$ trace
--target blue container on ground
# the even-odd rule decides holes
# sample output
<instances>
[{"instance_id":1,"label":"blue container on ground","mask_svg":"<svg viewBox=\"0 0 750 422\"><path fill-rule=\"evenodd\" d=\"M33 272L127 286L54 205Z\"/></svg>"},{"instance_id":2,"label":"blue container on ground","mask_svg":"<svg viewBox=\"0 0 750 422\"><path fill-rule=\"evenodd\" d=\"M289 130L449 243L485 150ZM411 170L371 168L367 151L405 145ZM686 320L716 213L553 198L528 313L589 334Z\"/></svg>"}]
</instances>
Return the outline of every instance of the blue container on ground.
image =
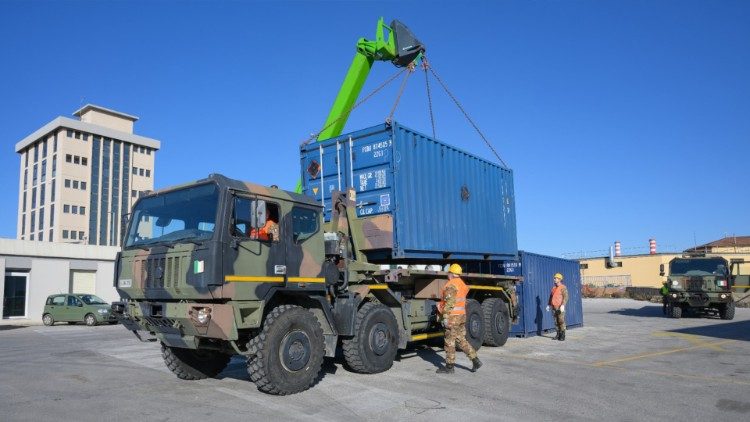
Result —
<instances>
[{"instance_id":1,"label":"blue container on ground","mask_svg":"<svg viewBox=\"0 0 750 422\"><path fill-rule=\"evenodd\" d=\"M372 246L366 253L372 262L412 261L417 262L457 260L476 261L516 259L517 250L515 204L512 170L470 154L394 122L390 124L382 124L301 147L301 168L304 193L317 199L324 207L326 221L330 221L332 193L352 187L356 192L358 217L370 220L369 226L378 229L364 232Z\"/></svg>"},{"instance_id":2,"label":"blue container on ground","mask_svg":"<svg viewBox=\"0 0 750 422\"><path fill-rule=\"evenodd\" d=\"M523 251L519 251L519 260L504 262L504 271L505 275L522 276L524 280L516 286L520 308L518 323L511 326L511 336L524 337L531 336L555 330L555 323L551 312L545 311L553 284L553 275L558 272L562 274L569 293L569 300L566 306L566 325L570 328L582 326L583 322L580 270L580 266L577 261L541 255Z\"/></svg>"}]
</instances>

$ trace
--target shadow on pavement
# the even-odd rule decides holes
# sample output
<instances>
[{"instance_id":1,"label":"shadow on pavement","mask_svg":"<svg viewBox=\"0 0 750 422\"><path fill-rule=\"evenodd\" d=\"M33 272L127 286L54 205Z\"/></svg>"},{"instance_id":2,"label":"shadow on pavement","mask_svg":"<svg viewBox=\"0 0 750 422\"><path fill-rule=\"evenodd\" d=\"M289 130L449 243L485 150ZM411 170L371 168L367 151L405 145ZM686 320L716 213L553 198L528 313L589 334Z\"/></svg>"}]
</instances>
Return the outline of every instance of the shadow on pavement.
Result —
<instances>
[{"instance_id":1,"label":"shadow on pavement","mask_svg":"<svg viewBox=\"0 0 750 422\"><path fill-rule=\"evenodd\" d=\"M25 328L29 326L24 325L0 325L0 331L12 330L14 329Z\"/></svg>"},{"instance_id":2,"label":"shadow on pavement","mask_svg":"<svg viewBox=\"0 0 750 422\"><path fill-rule=\"evenodd\" d=\"M669 330L669 332L696 335L701 336L744 341L750 341L750 323L749 319L744 321L724 322L705 326L684 328L681 329Z\"/></svg>"},{"instance_id":3,"label":"shadow on pavement","mask_svg":"<svg viewBox=\"0 0 750 422\"><path fill-rule=\"evenodd\" d=\"M634 308L628 308L610 311L607 313L628 316L649 317L653 317L666 318L662 311L662 305L653 305L651 306L644 306L638 309Z\"/></svg>"}]
</instances>

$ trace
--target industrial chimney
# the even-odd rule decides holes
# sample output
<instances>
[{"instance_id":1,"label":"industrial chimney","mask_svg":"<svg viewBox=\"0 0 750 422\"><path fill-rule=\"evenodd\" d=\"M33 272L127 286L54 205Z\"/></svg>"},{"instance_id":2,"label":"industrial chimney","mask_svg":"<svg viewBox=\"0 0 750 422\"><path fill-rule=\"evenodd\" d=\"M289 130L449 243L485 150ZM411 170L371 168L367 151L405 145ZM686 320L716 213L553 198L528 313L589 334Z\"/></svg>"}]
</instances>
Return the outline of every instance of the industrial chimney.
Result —
<instances>
[{"instance_id":1,"label":"industrial chimney","mask_svg":"<svg viewBox=\"0 0 750 422\"><path fill-rule=\"evenodd\" d=\"M653 255L656 254L656 240L654 239L649 239L649 254Z\"/></svg>"},{"instance_id":2,"label":"industrial chimney","mask_svg":"<svg viewBox=\"0 0 750 422\"><path fill-rule=\"evenodd\" d=\"M619 240L614 242L614 256L616 257L620 257L621 255L621 244Z\"/></svg>"}]
</instances>

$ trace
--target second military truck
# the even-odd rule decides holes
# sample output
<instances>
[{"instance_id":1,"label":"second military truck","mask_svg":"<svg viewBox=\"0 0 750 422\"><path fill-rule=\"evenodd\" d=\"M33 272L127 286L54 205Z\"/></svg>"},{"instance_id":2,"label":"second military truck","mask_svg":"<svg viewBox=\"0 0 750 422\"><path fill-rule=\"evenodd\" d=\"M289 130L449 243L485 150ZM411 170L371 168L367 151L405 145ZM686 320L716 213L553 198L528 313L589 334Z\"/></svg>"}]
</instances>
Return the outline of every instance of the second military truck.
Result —
<instances>
[{"instance_id":1,"label":"second military truck","mask_svg":"<svg viewBox=\"0 0 750 422\"><path fill-rule=\"evenodd\" d=\"M735 305L732 293L732 280L726 260L720 257L688 256L673 259L669 264L669 272L667 282L668 291L666 299L670 317L681 318L684 312L694 312L718 314L721 319L732 320L735 314ZM660 274L664 275L663 267Z\"/></svg>"}]
</instances>

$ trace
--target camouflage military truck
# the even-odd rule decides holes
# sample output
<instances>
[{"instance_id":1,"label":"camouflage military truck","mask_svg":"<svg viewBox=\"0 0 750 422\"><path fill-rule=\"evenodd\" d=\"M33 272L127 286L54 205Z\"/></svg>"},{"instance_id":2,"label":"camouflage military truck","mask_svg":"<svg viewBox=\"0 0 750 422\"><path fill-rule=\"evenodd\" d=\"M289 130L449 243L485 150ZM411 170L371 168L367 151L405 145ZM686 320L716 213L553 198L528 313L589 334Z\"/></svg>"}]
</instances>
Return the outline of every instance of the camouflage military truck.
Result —
<instances>
[{"instance_id":1,"label":"camouflage military truck","mask_svg":"<svg viewBox=\"0 0 750 422\"><path fill-rule=\"evenodd\" d=\"M260 391L273 394L290 394L306 390L319 379L323 358L335 356L337 348L341 348L348 368L361 373L378 373L390 368L398 351L412 342L443 336L436 317L436 304L448 274L441 271L390 269L369 262L362 252L374 231L382 229L355 214L354 190L335 193L330 221L325 223L319 203L307 196L212 175L205 179L152 193L137 200L124 233L123 248L117 259L115 283L123 301L112 306L123 324L141 340L160 341L165 364L179 379L192 380L215 376L223 370L233 354L246 357L249 375ZM464 279L471 288L467 309L467 336L473 345L502 346L507 340L510 320L516 318L515 277L481 274L464 274Z\"/></svg>"},{"instance_id":2,"label":"camouflage military truck","mask_svg":"<svg viewBox=\"0 0 750 422\"><path fill-rule=\"evenodd\" d=\"M685 312L698 312L708 314L718 314L721 319L730 320L734 318L735 310L735 304L733 300L729 271L726 260L720 257L703 257L698 256L676 258L670 261L667 285L669 290L667 296L668 314L674 318L681 318ZM660 275L664 275L663 263Z\"/></svg>"}]
</instances>

